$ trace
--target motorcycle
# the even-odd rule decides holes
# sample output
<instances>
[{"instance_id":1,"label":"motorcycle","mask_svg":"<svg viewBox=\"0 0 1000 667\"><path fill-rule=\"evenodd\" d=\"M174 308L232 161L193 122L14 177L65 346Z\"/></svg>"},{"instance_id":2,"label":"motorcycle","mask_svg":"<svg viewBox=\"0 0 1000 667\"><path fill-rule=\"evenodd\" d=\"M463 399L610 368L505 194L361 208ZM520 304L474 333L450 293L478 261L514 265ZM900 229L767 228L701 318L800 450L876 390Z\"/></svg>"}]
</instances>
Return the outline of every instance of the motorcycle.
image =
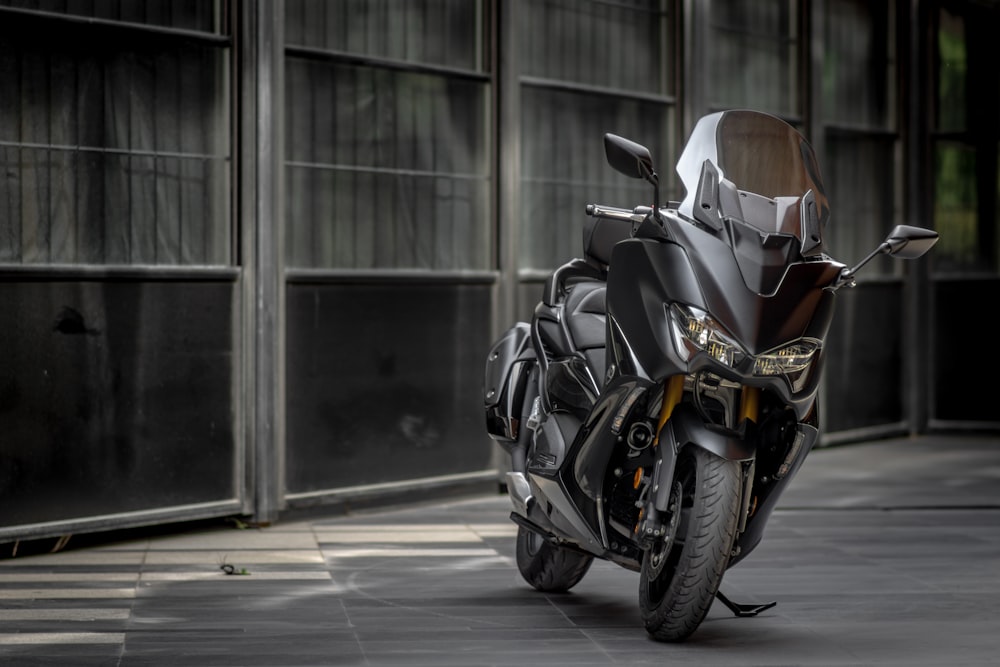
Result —
<instances>
[{"instance_id":1,"label":"motorcycle","mask_svg":"<svg viewBox=\"0 0 1000 667\"><path fill-rule=\"evenodd\" d=\"M606 159L620 173L652 184L652 204L628 209L589 203L583 231L583 256L567 262L548 276L530 322L517 322L491 346L485 366L484 399L487 432L511 456L505 484L513 507L510 517L518 526L515 562L525 581L540 591L567 591L579 582L597 557L639 573L639 606L646 631L657 641L683 641L696 631L716 598L738 616L752 616L777 604L739 604L719 591L724 573L753 551L779 498L820 436L817 400L824 349L838 289L854 285L855 273L879 254L908 259L922 257L938 240L935 231L900 224L859 264L850 268L826 255L822 237L830 212L814 151L799 132L779 118L750 110L730 110L703 116L692 132L675 168L686 191L682 201L660 206L658 176L648 148L612 133L604 136Z\"/></svg>"}]
</instances>

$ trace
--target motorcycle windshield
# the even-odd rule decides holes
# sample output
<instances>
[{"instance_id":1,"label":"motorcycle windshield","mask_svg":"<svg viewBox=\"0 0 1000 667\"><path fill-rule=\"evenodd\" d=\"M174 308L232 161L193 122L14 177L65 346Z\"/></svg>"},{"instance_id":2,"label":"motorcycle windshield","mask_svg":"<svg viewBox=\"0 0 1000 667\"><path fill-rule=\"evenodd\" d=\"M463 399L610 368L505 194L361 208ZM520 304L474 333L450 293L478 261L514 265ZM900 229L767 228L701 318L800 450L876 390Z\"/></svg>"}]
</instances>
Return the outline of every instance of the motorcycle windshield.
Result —
<instances>
[{"instance_id":1,"label":"motorcycle windshield","mask_svg":"<svg viewBox=\"0 0 1000 667\"><path fill-rule=\"evenodd\" d=\"M698 122L677 164L677 171L687 193L678 210L690 219L695 219L695 206L706 208L703 179L717 169L719 201L710 202L725 216L738 218L766 233L794 234L806 246L818 248L821 243L821 231L830 212L815 155L811 147L798 131L781 119L764 113L746 110L731 110L705 116ZM813 209L810 214L803 214L805 201ZM734 187L740 194L732 193Z\"/></svg>"}]
</instances>

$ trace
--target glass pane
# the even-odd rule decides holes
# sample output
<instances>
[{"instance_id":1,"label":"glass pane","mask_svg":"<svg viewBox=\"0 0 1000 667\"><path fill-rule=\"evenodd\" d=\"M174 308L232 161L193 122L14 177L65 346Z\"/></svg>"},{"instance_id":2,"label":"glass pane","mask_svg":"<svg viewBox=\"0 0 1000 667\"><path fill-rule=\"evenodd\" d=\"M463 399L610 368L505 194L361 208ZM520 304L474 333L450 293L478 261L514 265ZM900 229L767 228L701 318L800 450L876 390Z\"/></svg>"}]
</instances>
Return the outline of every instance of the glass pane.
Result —
<instances>
[{"instance_id":1,"label":"glass pane","mask_svg":"<svg viewBox=\"0 0 1000 667\"><path fill-rule=\"evenodd\" d=\"M288 284L287 294L287 448L284 486L290 494L481 470L490 467L490 448L483 444L482 367L489 346L493 285L432 285L406 282L389 285ZM331 332L336 332L338 344L330 345Z\"/></svg>"},{"instance_id":2,"label":"glass pane","mask_svg":"<svg viewBox=\"0 0 1000 667\"><path fill-rule=\"evenodd\" d=\"M937 109L936 128L942 131L960 131L966 128L967 93L966 86L968 67L964 21L961 16L953 15L943 8L939 11L939 19L937 47L938 66Z\"/></svg>"},{"instance_id":3,"label":"glass pane","mask_svg":"<svg viewBox=\"0 0 1000 667\"><path fill-rule=\"evenodd\" d=\"M287 153L287 257L290 266L325 268L390 268L489 269L490 177L487 144L486 83L289 58L286 83Z\"/></svg>"},{"instance_id":4,"label":"glass pane","mask_svg":"<svg viewBox=\"0 0 1000 667\"><path fill-rule=\"evenodd\" d=\"M229 222L229 175L228 70L225 50L166 38L126 35L112 47L96 49L77 38L40 41L19 35L16 24L6 24L0 35L0 167L6 175L0 185L0 261L36 263L161 264L228 264L231 260Z\"/></svg>"},{"instance_id":5,"label":"glass pane","mask_svg":"<svg viewBox=\"0 0 1000 667\"><path fill-rule=\"evenodd\" d=\"M236 422L240 401L234 380L239 352L233 332L239 310L238 285L223 281L138 281L9 280L0 283L0 311L12 326L0 327L0 390L3 403L3 436L0 495L4 526L87 518L233 499L240 491Z\"/></svg>"},{"instance_id":6,"label":"glass pane","mask_svg":"<svg viewBox=\"0 0 1000 667\"><path fill-rule=\"evenodd\" d=\"M460 68L477 71L481 70L481 26L480 3L467 0L338 0L334 2L323 0L285 0L286 42L291 45L355 53L376 57Z\"/></svg>"},{"instance_id":7,"label":"glass pane","mask_svg":"<svg viewBox=\"0 0 1000 667\"><path fill-rule=\"evenodd\" d=\"M87 17L104 20L128 22L215 33L220 33L221 27L219 0L107 0L91 1L69 0L0 0L0 5L14 8Z\"/></svg>"},{"instance_id":8,"label":"glass pane","mask_svg":"<svg viewBox=\"0 0 1000 667\"><path fill-rule=\"evenodd\" d=\"M527 75L605 87L663 94L669 94L673 87L668 75L673 69L670 35L667 31L669 20L665 3L661 0L633 0L629 2L617 2L566 0L522 2L518 25L519 53L522 71Z\"/></svg>"},{"instance_id":9,"label":"glass pane","mask_svg":"<svg viewBox=\"0 0 1000 667\"><path fill-rule=\"evenodd\" d=\"M828 134L826 144L826 162L823 166L831 212L831 219L824 238L832 257L851 266L864 257L879 245L896 221L895 203L894 138ZM867 265L862 277L879 273L889 275L902 268L901 263L884 256L875 259Z\"/></svg>"},{"instance_id":10,"label":"glass pane","mask_svg":"<svg viewBox=\"0 0 1000 667\"><path fill-rule=\"evenodd\" d=\"M889 9L887 1L851 0L828 0L826 5L824 71L823 75L825 114L829 120L837 123L879 128L890 128L893 123L893 91L895 84L895 65L892 59L892 36L890 30Z\"/></svg>"},{"instance_id":11,"label":"glass pane","mask_svg":"<svg viewBox=\"0 0 1000 667\"><path fill-rule=\"evenodd\" d=\"M971 147L955 143L940 142L935 146L934 165L935 188L934 195L934 226L941 236L934 250L934 263L937 270L952 270L971 271L988 268L987 256L992 255L992 248L983 248L980 244L977 210L978 197L976 171L976 151Z\"/></svg>"},{"instance_id":12,"label":"glass pane","mask_svg":"<svg viewBox=\"0 0 1000 667\"><path fill-rule=\"evenodd\" d=\"M713 108L751 108L780 115L797 115L800 111L798 63L799 28L795 2L788 0L760 0L750 3L743 0L712 0L712 43L705 48L711 63L711 75L708 85L708 97Z\"/></svg>"},{"instance_id":13,"label":"glass pane","mask_svg":"<svg viewBox=\"0 0 1000 667\"><path fill-rule=\"evenodd\" d=\"M904 328L899 325L904 321L904 285L897 281L875 281L860 285L855 289L842 289L837 294L836 313L824 346L823 390L830 399L824 407L822 418L825 430L830 433L878 426L901 421L905 418L904 401L906 393L900 390L904 382Z\"/></svg>"},{"instance_id":14,"label":"glass pane","mask_svg":"<svg viewBox=\"0 0 1000 667\"><path fill-rule=\"evenodd\" d=\"M932 281L931 286L933 290L932 302L938 305L938 315L932 318L929 335L932 346L927 357L933 364L933 383L930 388L932 400L932 418L973 423L996 423L999 418L996 408L997 393L995 379L1000 373L1000 356L990 354L976 355L973 373L968 364L957 362L958 354L970 346L969 327L955 325L952 316L957 313L982 313L983 322L991 321L992 313L984 313L983 306L989 307L1000 302L1000 278L982 276L962 278ZM931 253L937 253L937 247Z\"/></svg>"},{"instance_id":15,"label":"glass pane","mask_svg":"<svg viewBox=\"0 0 1000 667\"><path fill-rule=\"evenodd\" d=\"M582 228L587 203L598 203L626 208L652 201L652 187L645 182L623 176L609 166L604 153L603 135L608 132L627 137L648 147L653 154L660 177L662 200L677 198L674 164L675 156L668 131L672 124L673 109L664 105L617 98L525 87L522 91L522 143L521 224L519 260L521 269L551 269L582 253Z\"/></svg>"}]
</instances>

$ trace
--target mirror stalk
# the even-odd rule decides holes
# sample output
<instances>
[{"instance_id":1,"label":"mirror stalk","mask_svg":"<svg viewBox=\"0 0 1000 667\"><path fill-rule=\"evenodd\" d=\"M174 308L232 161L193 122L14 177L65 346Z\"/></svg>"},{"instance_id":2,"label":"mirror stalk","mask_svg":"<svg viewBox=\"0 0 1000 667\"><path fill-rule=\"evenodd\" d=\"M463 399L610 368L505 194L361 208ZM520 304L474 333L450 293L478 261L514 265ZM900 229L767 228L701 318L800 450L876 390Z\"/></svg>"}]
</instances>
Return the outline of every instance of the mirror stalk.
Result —
<instances>
[{"instance_id":1,"label":"mirror stalk","mask_svg":"<svg viewBox=\"0 0 1000 667\"><path fill-rule=\"evenodd\" d=\"M891 253L892 247L888 241L885 241L874 250L856 265L852 268L843 268L833 287L835 290L845 286L852 287L856 285L855 275L867 264L873 259L880 254Z\"/></svg>"},{"instance_id":2,"label":"mirror stalk","mask_svg":"<svg viewBox=\"0 0 1000 667\"><path fill-rule=\"evenodd\" d=\"M897 225L889 234L881 244L853 268L844 268L835 282L830 286L834 289L838 289L843 286L854 286L856 273L879 254L886 254L904 259L914 259L922 256L935 245L939 237L938 233L932 230L905 225Z\"/></svg>"}]
</instances>

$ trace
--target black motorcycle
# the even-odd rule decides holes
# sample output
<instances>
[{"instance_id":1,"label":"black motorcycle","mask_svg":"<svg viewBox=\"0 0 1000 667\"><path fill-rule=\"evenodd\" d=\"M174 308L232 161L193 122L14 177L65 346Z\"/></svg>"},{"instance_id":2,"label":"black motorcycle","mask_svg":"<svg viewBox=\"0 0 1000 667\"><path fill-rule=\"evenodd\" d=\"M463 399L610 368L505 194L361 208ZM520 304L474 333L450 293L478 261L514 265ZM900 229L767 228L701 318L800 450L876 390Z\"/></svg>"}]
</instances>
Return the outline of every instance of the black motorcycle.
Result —
<instances>
[{"instance_id":1,"label":"black motorcycle","mask_svg":"<svg viewBox=\"0 0 1000 667\"><path fill-rule=\"evenodd\" d=\"M510 454L511 468L505 477L518 529L515 557L525 581L541 591L566 591L579 582L597 556L639 573L639 604L646 629L654 639L679 642L696 631L716 597L738 616L753 615L775 604L740 605L719 592L723 573L754 550L780 495L818 439L817 397L825 338L830 327L837 289L853 285L855 272L879 254L917 259L937 242L936 231L898 225L876 249L852 269L825 254L822 234L830 212L813 149L795 129L775 116L738 109L709 115L699 120L676 166L686 193L684 200L660 207L657 175L648 149L612 133L604 136L607 160L617 171L653 184L653 205L626 209L588 204L582 256L560 267L547 279L531 322L518 322L491 347L486 364L484 390L487 431Z\"/></svg>"}]
</instances>

